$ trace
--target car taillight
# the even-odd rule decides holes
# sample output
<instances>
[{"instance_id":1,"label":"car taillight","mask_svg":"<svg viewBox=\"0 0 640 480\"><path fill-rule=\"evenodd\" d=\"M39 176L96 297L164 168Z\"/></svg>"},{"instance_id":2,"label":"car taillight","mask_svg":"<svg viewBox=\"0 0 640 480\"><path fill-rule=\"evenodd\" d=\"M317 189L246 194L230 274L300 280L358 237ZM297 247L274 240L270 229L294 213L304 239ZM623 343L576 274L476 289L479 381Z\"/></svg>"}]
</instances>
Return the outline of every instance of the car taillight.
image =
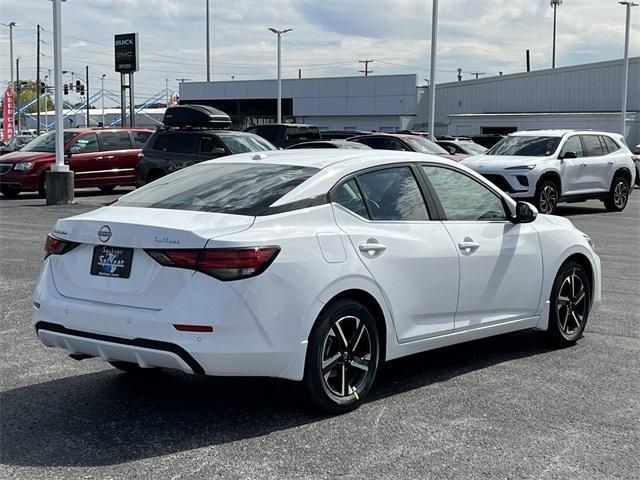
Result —
<instances>
[{"instance_id":1,"label":"car taillight","mask_svg":"<svg viewBox=\"0 0 640 480\"><path fill-rule=\"evenodd\" d=\"M138 153L138 157L139 159L143 159L144 158L144 154L142 151Z\"/></svg>"},{"instance_id":2,"label":"car taillight","mask_svg":"<svg viewBox=\"0 0 640 480\"><path fill-rule=\"evenodd\" d=\"M51 255L60 255L66 253L79 245L79 243L73 242L68 241L60 239L51 235L48 235L45 242L44 249L46 253L45 258Z\"/></svg>"},{"instance_id":3,"label":"car taillight","mask_svg":"<svg viewBox=\"0 0 640 480\"><path fill-rule=\"evenodd\" d=\"M213 249L191 250L172 249L166 250L145 250L149 255L162 265L169 267L193 269L201 272L223 281L243 279L261 274L273 261L281 250L276 245L266 247L249 247L229 249Z\"/></svg>"}]
</instances>

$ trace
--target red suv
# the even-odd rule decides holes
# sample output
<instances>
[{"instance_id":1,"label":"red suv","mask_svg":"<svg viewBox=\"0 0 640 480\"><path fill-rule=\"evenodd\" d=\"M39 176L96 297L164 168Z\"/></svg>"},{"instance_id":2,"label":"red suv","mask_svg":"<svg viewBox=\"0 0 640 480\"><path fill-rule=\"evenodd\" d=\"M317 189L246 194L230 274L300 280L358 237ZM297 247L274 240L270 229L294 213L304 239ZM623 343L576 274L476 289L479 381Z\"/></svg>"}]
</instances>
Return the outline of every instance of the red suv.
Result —
<instances>
[{"instance_id":1,"label":"red suv","mask_svg":"<svg viewBox=\"0 0 640 480\"><path fill-rule=\"evenodd\" d=\"M135 170L140 150L153 131L149 129L97 129L78 128L64 130L65 162L75 174L75 188L97 187L104 191L111 191L117 186L135 185L136 181ZM55 132L49 132L41 135L30 142L19 151L5 155L0 158L0 193L7 197L16 197L20 192L38 191L40 195L45 196L45 173L55 161Z\"/></svg>"}]
</instances>

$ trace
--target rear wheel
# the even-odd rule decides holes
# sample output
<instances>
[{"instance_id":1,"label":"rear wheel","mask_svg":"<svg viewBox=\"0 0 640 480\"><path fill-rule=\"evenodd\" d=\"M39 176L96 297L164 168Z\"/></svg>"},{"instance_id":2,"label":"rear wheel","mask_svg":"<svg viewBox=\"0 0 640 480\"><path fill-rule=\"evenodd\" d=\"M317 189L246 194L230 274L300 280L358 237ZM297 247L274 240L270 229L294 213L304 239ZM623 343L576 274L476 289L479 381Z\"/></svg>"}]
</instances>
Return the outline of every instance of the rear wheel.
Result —
<instances>
[{"instance_id":1,"label":"rear wheel","mask_svg":"<svg viewBox=\"0 0 640 480\"><path fill-rule=\"evenodd\" d=\"M98 187L102 193L110 193L114 191L115 187L116 186L100 186L102 187Z\"/></svg>"},{"instance_id":2,"label":"rear wheel","mask_svg":"<svg viewBox=\"0 0 640 480\"><path fill-rule=\"evenodd\" d=\"M344 413L357 408L368 393L376 376L380 355L380 345L375 320L366 306L356 300L344 299L328 306L322 313L310 336L305 365L305 375L303 383L306 399L313 407L332 414Z\"/></svg>"},{"instance_id":3,"label":"rear wheel","mask_svg":"<svg viewBox=\"0 0 640 480\"><path fill-rule=\"evenodd\" d=\"M45 181L46 174L42 174L39 179L38 186L38 193L40 197L45 198L46 196L46 179Z\"/></svg>"},{"instance_id":4,"label":"rear wheel","mask_svg":"<svg viewBox=\"0 0 640 480\"><path fill-rule=\"evenodd\" d=\"M7 186L4 186L0 187L0 192L4 197L11 198L17 198L20 193L20 188L13 187Z\"/></svg>"},{"instance_id":5,"label":"rear wheel","mask_svg":"<svg viewBox=\"0 0 640 480\"><path fill-rule=\"evenodd\" d=\"M629 181L623 175L617 175L614 179L607 197L604 201L605 207L610 211L622 211L627 206L630 189Z\"/></svg>"},{"instance_id":6,"label":"rear wheel","mask_svg":"<svg viewBox=\"0 0 640 480\"><path fill-rule=\"evenodd\" d=\"M152 170L147 176L147 184L152 182L161 178L166 175L161 171L159 170Z\"/></svg>"},{"instance_id":7,"label":"rear wheel","mask_svg":"<svg viewBox=\"0 0 640 480\"><path fill-rule=\"evenodd\" d=\"M589 279L587 274L582 266L575 262L568 262L562 266L554 282L550 300L549 327L547 333L550 340L558 346L568 346L574 344L582 335L586 326L591 303L591 293Z\"/></svg>"},{"instance_id":8,"label":"rear wheel","mask_svg":"<svg viewBox=\"0 0 640 480\"><path fill-rule=\"evenodd\" d=\"M535 205L539 212L545 214L553 214L555 211L560 198L560 191L557 184L551 180L544 180L537 188L535 196Z\"/></svg>"}]
</instances>

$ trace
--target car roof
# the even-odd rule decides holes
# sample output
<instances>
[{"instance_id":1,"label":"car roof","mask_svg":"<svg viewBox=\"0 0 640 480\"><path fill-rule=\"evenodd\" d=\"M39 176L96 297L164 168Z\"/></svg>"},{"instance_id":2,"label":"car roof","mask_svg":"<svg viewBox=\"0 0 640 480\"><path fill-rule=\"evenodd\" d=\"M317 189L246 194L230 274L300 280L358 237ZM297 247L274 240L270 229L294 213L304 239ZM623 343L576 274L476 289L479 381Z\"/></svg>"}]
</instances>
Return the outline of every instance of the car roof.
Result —
<instances>
[{"instance_id":1,"label":"car roof","mask_svg":"<svg viewBox=\"0 0 640 480\"><path fill-rule=\"evenodd\" d=\"M559 129L548 129L544 130L536 130L520 131L509 134L511 136L539 136L562 137L568 134L577 134L608 135L610 136L619 134L613 132L609 132L589 130L560 129Z\"/></svg>"}]
</instances>

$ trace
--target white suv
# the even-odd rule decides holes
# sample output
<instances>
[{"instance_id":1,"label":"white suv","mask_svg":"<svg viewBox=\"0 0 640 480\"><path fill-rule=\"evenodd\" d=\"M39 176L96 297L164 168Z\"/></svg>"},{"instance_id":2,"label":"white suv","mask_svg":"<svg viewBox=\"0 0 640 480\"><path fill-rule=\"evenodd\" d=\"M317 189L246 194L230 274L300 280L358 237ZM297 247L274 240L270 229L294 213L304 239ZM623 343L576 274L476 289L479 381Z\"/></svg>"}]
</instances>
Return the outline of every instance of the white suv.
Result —
<instances>
[{"instance_id":1,"label":"white suv","mask_svg":"<svg viewBox=\"0 0 640 480\"><path fill-rule=\"evenodd\" d=\"M622 135L613 133L589 131L559 130L541 130L516 132L508 136L484 154L467 158L460 162L481 174L512 197L519 199L531 199L541 213L553 214L559 202L576 202L591 199L601 199L609 211L622 211L626 206L636 174L631 152L626 145Z\"/></svg>"}]
</instances>

